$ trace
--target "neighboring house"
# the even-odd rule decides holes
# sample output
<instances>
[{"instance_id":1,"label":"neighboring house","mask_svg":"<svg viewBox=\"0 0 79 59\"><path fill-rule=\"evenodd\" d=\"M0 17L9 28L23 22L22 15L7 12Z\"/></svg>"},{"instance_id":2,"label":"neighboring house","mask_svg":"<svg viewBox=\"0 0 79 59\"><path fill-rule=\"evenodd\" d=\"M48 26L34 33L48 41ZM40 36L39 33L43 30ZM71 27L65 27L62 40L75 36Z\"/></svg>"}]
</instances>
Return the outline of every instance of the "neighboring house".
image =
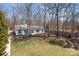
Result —
<instances>
[{"instance_id":1,"label":"neighboring house","mask_svg":"<svg viewBox=\"0 0 79 59\"><path fill-rule=\"evenodd\" d=\"M36 26L30 25L24 24L26 25L15 25L15 34L18 35L33 35L37 34L44 33L44 28L40 26Z\"/></svg>"}]
</instances>

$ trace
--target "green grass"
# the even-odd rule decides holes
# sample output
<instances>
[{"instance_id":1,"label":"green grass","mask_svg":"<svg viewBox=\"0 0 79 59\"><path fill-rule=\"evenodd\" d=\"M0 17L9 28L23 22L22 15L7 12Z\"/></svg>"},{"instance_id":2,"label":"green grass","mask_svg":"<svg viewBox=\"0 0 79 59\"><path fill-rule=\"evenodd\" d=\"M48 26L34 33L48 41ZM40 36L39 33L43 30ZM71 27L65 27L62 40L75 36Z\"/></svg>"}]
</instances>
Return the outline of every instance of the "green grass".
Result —
<instances>
[{"instance_id":1,"label":"green grass","mask_svg":"<svg viewBox=\"0 0 79 59\"><path fill-rule=\"evenodd\" d=\"M70 48L62 48L61 46L55 45L50 44L44 40L40 40L39 38L35 39L37 38L31 38L33 39L25 40L14 40L12 43L11 50L12 48L11 52L12 56L75 56L79 55L79 50L72 49Z\"/></svg>"}]
</instances>

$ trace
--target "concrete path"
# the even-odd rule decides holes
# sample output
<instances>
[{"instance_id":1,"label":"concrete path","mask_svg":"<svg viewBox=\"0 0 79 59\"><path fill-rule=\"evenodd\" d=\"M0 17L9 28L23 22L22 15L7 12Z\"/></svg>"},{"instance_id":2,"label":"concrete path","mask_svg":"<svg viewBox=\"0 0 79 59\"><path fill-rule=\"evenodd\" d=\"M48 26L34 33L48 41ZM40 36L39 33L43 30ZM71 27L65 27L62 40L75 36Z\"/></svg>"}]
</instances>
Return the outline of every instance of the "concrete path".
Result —
<instances>
[{"instance_id":1,"label":"concrete path","mask_svg":"<svg viewBox=\"0 0 79 59\"><path fill-rule=\"evenodd\" d=\"M11 42L12 36L10 36L8 38L8 42L10 43L6 44L7 47L5 51L6 51L7 56L10 56L11 54ZM9 31L8 34L9 36L10 34L12 31Z\"/></svg>"},{"instance_id":2,"label":"concrete path","mask_svg":"<svg viewBox=\"0 0 79 59\"><path fill-rule=\"evenodd\" d=\"M7 46L6 50L7 56L10 56L10 40L11 42L10 38L10 36L8 39L9 43L5 45Z\"/></svg>"}]
</instances>

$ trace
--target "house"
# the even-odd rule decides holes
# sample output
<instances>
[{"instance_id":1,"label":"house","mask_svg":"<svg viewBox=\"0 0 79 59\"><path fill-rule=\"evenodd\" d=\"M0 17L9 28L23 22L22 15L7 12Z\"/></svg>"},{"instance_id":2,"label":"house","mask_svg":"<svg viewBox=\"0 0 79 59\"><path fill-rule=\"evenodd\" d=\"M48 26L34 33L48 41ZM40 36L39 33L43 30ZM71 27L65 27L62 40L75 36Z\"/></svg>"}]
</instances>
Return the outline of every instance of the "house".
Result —
<instances>
[{"instance_id":1,"label":"house","mask_svg":"<svg viewBox=\"0 0 79 59\"><path fill-rule=\"evenodd\" d=\"M39 26L28 25L26 24L24 25L15 25L15 34L18 35L33 35L43 33L45 32L43 27Z\"/></svg>"}]
</instances>

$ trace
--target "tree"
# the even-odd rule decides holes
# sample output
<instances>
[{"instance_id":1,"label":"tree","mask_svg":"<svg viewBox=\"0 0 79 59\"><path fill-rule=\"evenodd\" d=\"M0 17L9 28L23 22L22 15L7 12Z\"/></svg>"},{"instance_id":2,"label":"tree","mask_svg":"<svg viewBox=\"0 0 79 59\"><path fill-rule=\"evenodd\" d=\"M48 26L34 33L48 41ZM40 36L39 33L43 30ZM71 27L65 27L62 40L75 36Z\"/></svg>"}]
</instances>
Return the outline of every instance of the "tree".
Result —
<instances>
[{"instance_id":1,"label":"tree","mask_svg":"<svg viewBox=\"0 0 79 59\"><path fill-rule=\"evenodd\" d=\"M59 4L55 4L53 5L55 10L56 14L55 14L57 22L57 35L55 36L59 37L59 32L58 34L59 30L59 19L60 15L59 17L59 12L64 8L65 4L57 3Z\"/></svg>"},{"instance_id":2,"label":"tree","mask_svg":"<svg viewBox=\"0 0 79 59\"><path fill-rule=\"evenodd\" d=\"M8 42L7 38L8 36L7 37L8 33L8 28L6 22L5 16L2 10L0 10L0 55L3 55L5 53L6 45L7 41Z\"/></svg>"},{"instance_id":3,"label":"tree","mask_svg":"<svg viewBox=\"0 0 79 59\"><path fill-rule=\"evenodd\" d=\"M62 27L64 32L65 32L69 31L70 27L69 24L70 12L70 8L71 4L66 4L65 8L63 12L64 12L63 23L63 27Z\"/></svg>"},{"instance_id":4,"label":"tree","mask_svg":"<svg viewBox=\"0 0 79 59\"><path fill-rule=\"evenodd\" d=\"M71 6L71 33L73 34L75 30L75 6L77 5L73 4Z\"/></svg>"}]
</instances>

